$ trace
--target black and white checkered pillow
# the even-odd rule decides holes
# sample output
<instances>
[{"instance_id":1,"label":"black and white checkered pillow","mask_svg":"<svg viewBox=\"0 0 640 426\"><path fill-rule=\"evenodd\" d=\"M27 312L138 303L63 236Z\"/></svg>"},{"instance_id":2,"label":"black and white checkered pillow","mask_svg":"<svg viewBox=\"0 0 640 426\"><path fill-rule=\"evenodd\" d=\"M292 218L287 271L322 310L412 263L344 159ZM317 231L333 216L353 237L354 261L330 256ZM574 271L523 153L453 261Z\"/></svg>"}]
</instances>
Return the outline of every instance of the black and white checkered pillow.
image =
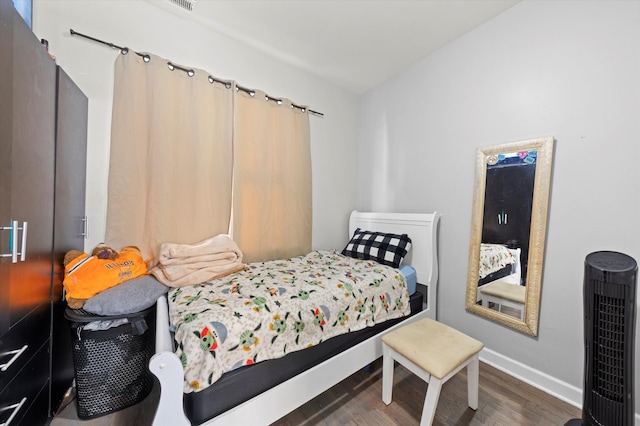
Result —
<instances>
[{"instance_id":1,"label":"black and white checkered pillow","mask_svg":"<svg viewBox=\"0 0 640 426\"><path fill-rule=\"evenodd\" d=\"M398 268L411 246L411 240L407 234L391 234L367 231L357 228L353 236L342 252L343 255L359 259L372 260L382 264Z\"/></svg>"}]
</instances>

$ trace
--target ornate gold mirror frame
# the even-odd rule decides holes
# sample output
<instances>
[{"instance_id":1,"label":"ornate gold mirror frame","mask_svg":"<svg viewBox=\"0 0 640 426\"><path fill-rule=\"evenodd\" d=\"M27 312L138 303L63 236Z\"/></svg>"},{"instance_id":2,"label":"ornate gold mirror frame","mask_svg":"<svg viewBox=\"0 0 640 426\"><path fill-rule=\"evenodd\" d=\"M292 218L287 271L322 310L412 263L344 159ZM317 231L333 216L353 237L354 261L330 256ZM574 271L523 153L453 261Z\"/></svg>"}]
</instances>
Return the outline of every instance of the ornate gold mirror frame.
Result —
<instances>
[{"instance_id":1,"label":"ornate gold mirror frame","mask_svg":"<svg viewBox=\"0 0 640 426\"><path fill-rule=\"evenodd\" d=\"M537 336L548 205L553 155L553 136L538 139L480 148L477 152L469 257L466 310L530 335ZM491 189L487 187L488 166L495 168L510 157L516 162L526 163L530 171L527 180L533 182L532 197L518 193L523 184L511 176L504 185L509 188L497 197L501 199L498 203L488 196L497 184L490 182ZM491 236L490 228L501 226L505 229L518 225L518 215L506 212L503 206L494 206L489 204L501 204L505 199L516 200L526 211L523 217L527 217L530 205L530 224L527 244L526 229L527 223L522 224L525 234L524 238L501 241L499 237ZM500 271L484 277L486 263L495 263L494 256L488 261L486 248L503 246L509 249L508 255L516 259L522 254L521 265L511 259L518 268L518 273L511 273L510 277L499 278ZM499 288L505 291L492 298L488 294ZM481 245L484 263L481 269ZM487 285L501 282L491 288ZM508 266L516 270L516 266Z\"/></svg>"}]
</instances>

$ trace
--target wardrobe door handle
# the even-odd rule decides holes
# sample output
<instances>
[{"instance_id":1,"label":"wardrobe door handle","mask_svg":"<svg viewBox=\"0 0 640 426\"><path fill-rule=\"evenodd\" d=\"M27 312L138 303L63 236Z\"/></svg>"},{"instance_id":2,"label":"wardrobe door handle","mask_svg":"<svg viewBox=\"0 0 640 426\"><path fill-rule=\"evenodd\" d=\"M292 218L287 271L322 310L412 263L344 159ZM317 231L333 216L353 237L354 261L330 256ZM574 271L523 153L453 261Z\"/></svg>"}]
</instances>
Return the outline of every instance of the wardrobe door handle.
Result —
<instances>
[{"instance_id":1,"label":"wardrobe door handle","mask_svg":"<svg viewBox=\"0 0 640 426\"><path fill-rule=\"evenodd\" d=\"M12 263L17 263L17 251L18 229L18 221L13 220L15 221L12 221L11 232L11 251Z\"/></svg>"},{"instance_id":2,"label":"wardrobe door handle","mask_svg":"<svg viewBox=\"0 0 640 426\"><path fill-rule=\"evenodd\" d=\"M22 242L20 255L20 259L21 261L25 261L26 252L27 232L27 227L28 223L25 221L24 223L23 221L22 232Z\"/></svg>"},{"instance_id":3,"label":"wardrobe door handle","mask_svg":"<svg viewBox=\"0 0 640 426\"><path fill-rule=\"evenodd\" d=\"M12 421L22 407L25 403L27 399L26 397L23 397L21 401L18 403L7 407L4 409L12 409L13 411L12 413L6 421L6 422L0 424L0 426L9 426Z\"/></svg>"},{"instance_id":4,"label":"wardrobe door handle","mask_svg":"<svg viewBox=\"0 0 640 426\"><path fill-rule=\"evenodd\" d=\"M88 238L88 220L87 216L85 216L81 219L83 223L83 232L79 235L85 238L85 239Z\"/></svg>"},{"instance_id":5,"label":"wardrobe door handle","mask_svg":"<svg viewBox=\"0 0 640 426\"><path fill-rule=\"evenodd\" d=\"M8 355L13 354L13 356L7 363L0 365L0 371L5 372L21 355L25 352L28 347L28 345L24 345L21 349L5 352L4 355Z\"/></svg>"},{"instance_id":6,"label":"wardrobe door handle","mask_svg":"<svg viewBox=\"0 0 640 426\"><path fill-rule=\"evenodd\" d=\"M11 226L5 227L0 227L0 230L10 230L10 247L11 253L4 254L0 254L0 257L11 257L13 263L17 263L18 259L18 255L20 255L20 261L25 261L26 249L27 233L27 229L28 223L23 221L23 226L19 228L18 221L13 220ZM22 230L21 250L22 251L18 252L18 232Z\"/></svg>"}]
</instances>

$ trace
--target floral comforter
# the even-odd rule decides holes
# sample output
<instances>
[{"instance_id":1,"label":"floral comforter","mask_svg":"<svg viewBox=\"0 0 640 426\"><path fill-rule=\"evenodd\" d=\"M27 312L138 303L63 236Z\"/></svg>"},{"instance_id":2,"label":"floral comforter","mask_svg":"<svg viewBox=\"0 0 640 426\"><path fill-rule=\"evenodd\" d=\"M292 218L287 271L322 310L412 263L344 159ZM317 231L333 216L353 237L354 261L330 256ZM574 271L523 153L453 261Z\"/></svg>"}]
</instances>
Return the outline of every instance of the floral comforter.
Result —
<instances>
[{"instance_id":1,"label":"floral comforter","mask_svg":"<svg viewBox=\"0 0 640 426\"><path fill-rule=\"evenodd\" d=\"M317 251L298 258L249 264L249 270L235 273L211 282L174 289L169 293L170 321L176 328L177 354L182 362L185 374L184 393L196 392L209 386L225 372L246 365L281 357L288 353L316 345L332 337L410 314L409 298L405 278L399 270L370 261L354 259L331 251Z\"/></svg>"},{"instance_id":2,"label":"floral comforter","mask_svg":"<svg viewBox=\"0 0 640 426\"><path fill-rule=\"evenodd\" d=\"M516 260L507 247L497 244L490 244L482 243L480 252L479 273L479 277L483 278L492 273L500 270L510 264L515 264Z\"/></svg>"}]
</instances>

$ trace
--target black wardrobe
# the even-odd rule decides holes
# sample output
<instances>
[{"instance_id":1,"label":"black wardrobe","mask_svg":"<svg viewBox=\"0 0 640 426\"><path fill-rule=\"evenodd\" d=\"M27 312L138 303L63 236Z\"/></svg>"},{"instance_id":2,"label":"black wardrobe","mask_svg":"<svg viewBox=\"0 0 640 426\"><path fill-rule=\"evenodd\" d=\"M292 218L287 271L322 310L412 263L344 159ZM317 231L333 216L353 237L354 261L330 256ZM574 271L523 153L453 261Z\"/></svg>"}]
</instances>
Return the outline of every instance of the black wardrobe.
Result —
<instances>
[{"instance_id":1,"label":"black wardrobe","mask_svg":"<svg viewBox=\"0 0 640 426\"><path fill-rule=\"evenodd\" d=\"M0 425L11 418L11 425L43 425L57 408L73 379L73 370L69 327L62 315L62 258L69 249L84 249L85 219L84 207L86 162L87 98L51 57L14 8L11 0L0 0L0 306Z\"/></svg>"},{"instance_id":2,"label":"black wardrobe","mask_svg":"<svg viewBox=\"0 0 640 426\"><path fill-rule=\"evenodd\" d=\"M528 258L532 211L536 164L525 164L520 163L492 166L487 168L483 222L482 242L486 243L503 244L510 248L521 248L521 257L522 278L526 279L528 268Z\"/></svg>"}]
</instances>

